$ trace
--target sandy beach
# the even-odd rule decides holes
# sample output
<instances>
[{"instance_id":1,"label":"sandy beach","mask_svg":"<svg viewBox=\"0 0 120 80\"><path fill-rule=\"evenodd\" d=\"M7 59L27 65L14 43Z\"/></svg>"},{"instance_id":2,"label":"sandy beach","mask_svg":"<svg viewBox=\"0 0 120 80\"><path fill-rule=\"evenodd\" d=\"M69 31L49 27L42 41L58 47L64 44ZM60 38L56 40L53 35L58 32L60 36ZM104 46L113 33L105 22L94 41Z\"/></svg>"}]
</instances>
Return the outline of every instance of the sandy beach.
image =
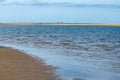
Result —
<instances>
[{"instance_id":1,"label":"sandy beach","mask_svg":"<svg viewBox=\"0 0 120 80\"><path fill-rule=\"evenodd\" d=\"M54 69L54 68L50 66L46 66L42 61L38 61L31 57L17 50L12 49L3 47L0 47L0 80L58 80L58 76L57 75L53 73Z\"/></svg>"}]
</instances>

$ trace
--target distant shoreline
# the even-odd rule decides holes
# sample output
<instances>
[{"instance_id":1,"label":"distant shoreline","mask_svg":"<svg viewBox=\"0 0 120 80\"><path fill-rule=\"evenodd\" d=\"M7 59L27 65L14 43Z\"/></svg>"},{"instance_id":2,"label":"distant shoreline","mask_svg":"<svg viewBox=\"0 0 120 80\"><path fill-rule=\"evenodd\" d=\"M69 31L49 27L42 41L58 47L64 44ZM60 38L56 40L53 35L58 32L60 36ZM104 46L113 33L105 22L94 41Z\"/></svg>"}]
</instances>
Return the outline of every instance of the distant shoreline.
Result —
<instances>
[{"instance_id":1,"label":"distant shoreline","mask_svg":"<svg viewBox=\"0 0 120 80\"><path fill-rule=\"evenodd\" d=\"M27 23L0 23L0 26L120 26L120 24L92 24L94 23L90 24L86 24L82 23L84 24L80 23L29 23L25 22Z\"/></svg>"}]
</instances>

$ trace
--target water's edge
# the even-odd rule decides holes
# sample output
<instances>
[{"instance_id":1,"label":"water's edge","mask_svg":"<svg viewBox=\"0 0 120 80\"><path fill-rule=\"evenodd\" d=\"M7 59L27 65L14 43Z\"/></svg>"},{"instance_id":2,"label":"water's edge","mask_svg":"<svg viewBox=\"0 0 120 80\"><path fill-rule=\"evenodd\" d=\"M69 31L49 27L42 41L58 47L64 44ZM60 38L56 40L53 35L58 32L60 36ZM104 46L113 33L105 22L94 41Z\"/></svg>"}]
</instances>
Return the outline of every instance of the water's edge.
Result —
<instances>
[{"instance_id":1,"label":"water's edge","mask_svg":"<svg viewBox=\"0 0 120 80\"><path fill-rule=\"evenodd\" d=\"M11 27L7 26L2 26L4 27L0 27L0 45L12 48L17 49L29 55L38 59L43 59L47 65L52 65L53 67L57 67L56 71L60 76L63 80L73 80L79 78L87 80L120 80L120 61L119 63L120 57L120 27L79 27L73 26L69 27L65 26L23 26L15 26Z\"/></svg>"},{"instance_id":2,"label":"water's edge","mask_svg":"<svg viewBox=\"0 0 120 80\"><path fill-rule=\"evenodd\" d=\"M50 55L46 54L44 55L43 53L47 53L48 51L52 51L50 50L47 51L47 49L39 49L39 50L35 48L21 45L10 44L8 43L0 42L0 45L6 47L8 47L19 50L20 51L25 53L26 54L31 56L32 57L37 59L38 60L39 58L43 60L45 60L46 65L52 65L53 67L57 67L57 69L55 73L59 75L62 80L72 80L77 78L81 79L90 80L114 80L112 79L117 80L119 80L120 78L120 74L117 74L110 72L103 71L97 70L98 69L91 64L92 63L82 62L78 62L82 64L81 65L77 64L79 63L73 60L69 57L58 55ZM75 64L65 64L69 61L72 61L70 62ZM63 63L63 61L61 62L61 60L63 60L66 62ZM42 53L41 54L38 55L38 53ZM59 64L60 63L62 63L63 64ZM75 69L75 73L74 71ZM66 74L65 72L66 70ZM78 72L76 72L77 70ZM76 74L78 73L78 75Z\"/></svg>"}]
</instances>

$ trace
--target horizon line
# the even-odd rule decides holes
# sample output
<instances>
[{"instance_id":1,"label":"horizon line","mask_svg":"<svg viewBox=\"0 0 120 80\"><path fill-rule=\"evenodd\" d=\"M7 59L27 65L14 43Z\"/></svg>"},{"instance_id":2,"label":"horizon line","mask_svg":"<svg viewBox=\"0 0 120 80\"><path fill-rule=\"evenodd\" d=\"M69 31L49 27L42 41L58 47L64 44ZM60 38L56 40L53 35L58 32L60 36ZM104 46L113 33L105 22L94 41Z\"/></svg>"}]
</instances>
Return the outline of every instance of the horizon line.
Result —
<instances>
[{"instance_id":1,"label":"horizon line","mask_svg":"<svg viewBox=\"0 0 120 80\"><path fill-rule=\"evenodd\" d=\"M41 25L48 26L46 25L50 26L48 25L55 26L120 26L120 22L119 24L107 23L45 23L31 22L0 22L0 26L35 26L39 25L37 26Z\"/></svg>"}]
</instances>

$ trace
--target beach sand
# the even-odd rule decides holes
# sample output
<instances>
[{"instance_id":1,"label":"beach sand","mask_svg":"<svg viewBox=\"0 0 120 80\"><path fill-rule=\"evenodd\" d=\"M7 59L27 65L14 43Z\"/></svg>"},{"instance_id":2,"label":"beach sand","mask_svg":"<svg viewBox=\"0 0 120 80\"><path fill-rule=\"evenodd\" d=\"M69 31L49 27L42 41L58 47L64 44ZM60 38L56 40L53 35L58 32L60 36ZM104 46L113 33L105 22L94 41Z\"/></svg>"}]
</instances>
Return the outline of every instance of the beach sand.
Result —
<instances>
[{"instance_id":1,"label":"beach sand","mask_svg":"<svg viewBox=\"0 0 120 80\"><path fill-rule=\"evenodd\" d=\"M0 80L58 80L58 76L53 72L54 70L55 69L51 66L47 66L41 61L36 60L33 58L29 56L28 55L21 52L17 50L12 49L3 47L0 47Z\"/></svg>"}]
</instances>

